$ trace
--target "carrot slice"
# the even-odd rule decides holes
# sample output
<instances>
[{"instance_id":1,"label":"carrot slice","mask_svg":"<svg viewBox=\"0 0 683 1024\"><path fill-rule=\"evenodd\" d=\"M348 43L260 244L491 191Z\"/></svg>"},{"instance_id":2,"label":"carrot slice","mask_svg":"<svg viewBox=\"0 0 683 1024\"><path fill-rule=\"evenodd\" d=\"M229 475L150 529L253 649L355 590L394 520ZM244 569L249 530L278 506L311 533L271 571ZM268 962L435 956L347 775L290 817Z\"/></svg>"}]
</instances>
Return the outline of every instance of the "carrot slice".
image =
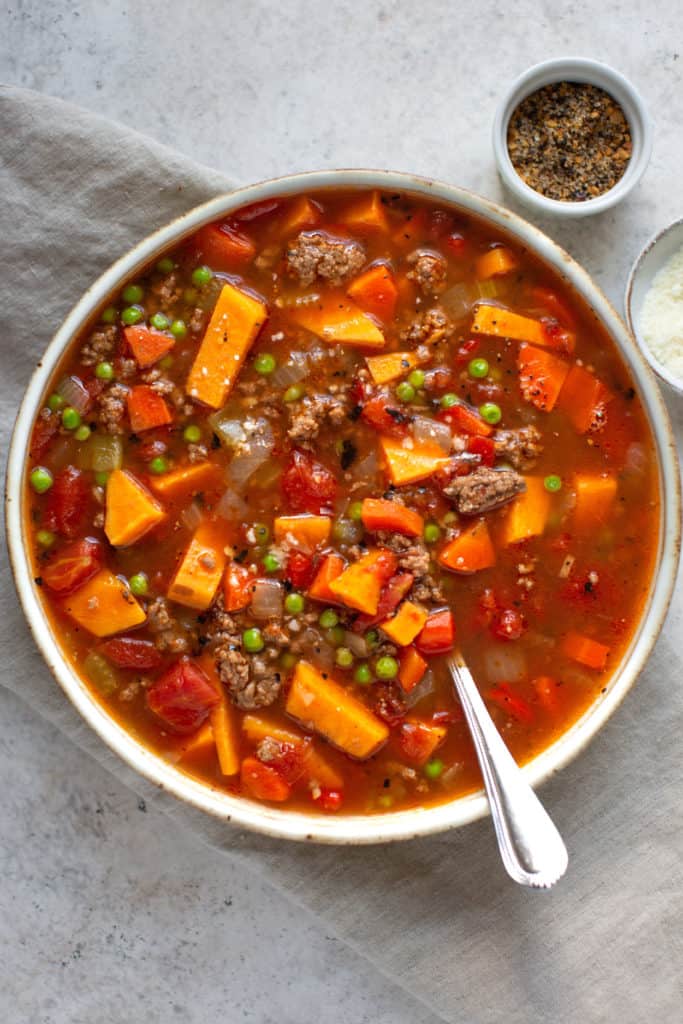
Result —
<instances>
[{"instance_id":1,"label":"carrot slice","mask_svg":"<svg viewBox=\"0 0 683 1024\"><path fill-rule=\"evenodd\" d=\"M175 339L170 335L143 327L131 326L124 329L124 336L134 358L141 369L150 367L169 352L175 346Z\"/></svg>"},{"instance_id":2,"label":"carrot slice","mask_svg":"<svg viewBox=\"0 0 683 1024\"><path fill-rule=\"evenodd\" d=\"M308 590L308 596L316 600L333 604L340 604L339 598L330 590L330 584L342 574L346 566L346 562L340 555L332 553L325 556Z\"/></svg>"},{"instance_id":3,"label":"carrot slice","mask_svg":"<svg viewBox=\"0 0 683 1024\"><path fill-rule=\"evenodd\" d=\"M166 517L162 506L133 474L126 470L113 470L110 474L106 485L104 530L109 542L116 547L128 546L137 542L151 529Z\"/></svg>"},{"instance_id":4,"label":"carrot slice","mask_svg":"<svg viewBox=\"0 0 683 1024\"><path fill-rule=\"evenodd\" d=\"M301 196L295 199L286 211L280 226L280 232L282 236L287 237L305 229L311 228L318 224L322 215L320 207L306 196Z\"/></svg>"},{"instance_id":5,"label":"carrot slice","mask_svg":"<svg viewBox=\"0 0 683 1024\"><path fill-rule=\"evenodd\" d=\"M410 645L421 632L428 618L427 611L410 601L403 601L395 615L379 624L379 628L396 644L403 647Z\"/></svg>"},{"instance_id":6,"label":"carrot slice","mask_svg":"<svg viewBox=\"0 0 683 1024\"><path fill-rule=\"evenodd\" d=\"M375 383L383 384L401 377L420 364L420 361L415 353L404 351L366 357L366 364Z\"/></svg>"},{"instance_id":7,"label":"carrot slice","mask_svg":"<svg viewBox=\"0 0 683 1024\"><path fill-rule=\"evenodd\" d=\"M205 461L197 463L184 465L161 475L150 478L150 486L154 492L163 497L173 500L192 495L205 490L218 488L223 480L224 474L224 469L214 462Z\"/></svg>"},{"instance_id":8,"label":"carrot slice","mask_svg":"<svg viewBox=\"0 0 683 1024\"><path fill-rule=\"evenodd\" d=\"M389 224L385 209L379 191L374 191L369 195L351 203L339 216L340 222L353 231L362 233L383 232L389 232Z\"/></svg>"},{"instance_id":9,"label":"carrot slice","mask_svg":"<svg viewBox=\"0 0 683 1024\"><path fill-rule=\"evenodd\" d=\"M136 433L170 424L174 417L163 397L147 385L136 385L127 393L127 407L132 430Z\"/></svg>"},{"instance_id":10,"label":"carrot slice","mask_svg":"<svg viewBox=\"0 0 683 1024\"><path fill-rule=\"evenodd\" d=\"M586 636L571 631L562 641L561 647L564 654L583 665L598 670L604 670L610 650L609 646L600 643Z\"/></svg>"},{"instance_id":11,"label":"carrot slice","mask_svg":"<svg viewBox=\"0 0 683 1024\"><path fill-rule=\"evenodd\" d=\"M443 451L438 445L425 443L421 445L414 442L412 448L404 447L402 441L385 436L381 436L379 442L390 481L398 486L417 482L428 478L448 463Z\"/></svg>"},{"instance_id":12,"label":"carrot slice","mask_svg":"<svg viewBox=\"0 0 683 1024\"><path fill-rule=\"evenodd\" d=\"M573 516L574 525L579 529L587 532L605 523L612 508L617 494L618 486L617 477L608 474L600 475L581 474L576 476L575 480L576 496L576 503Z\"/></svg>"},{"instance_id":13,"label":"carrot slice","mask_svg":"<svg viewBox=\"0 0 683 1024\"><path fill-rule=\"evenodd\" d=\"M523 398L543 411L550 412L554 407L569 371L569 366L565 361L545 350L531 345L522 345L519 350L517 362L519 373L520 388Z\"/></svg>"},{"instance_id":14,"label":"carrot slice","mask_svg":"<svg viewBox=\"0 0 683 1024\"><path fill-rule=\"evenodd\" d=\"M404 648L399 657L399 669L398 676L399 682L404 692L410 693L421 680L426 672L428 663L420 654L415 647L411 645Z\"/></svg>"},{"instance_id":15,"label":"carrot slice","mask_svg":"<svg viewBox=\"0 0 683 1024\"><path fill-rule=\"evenodd\" d=\"M291 787L274 768L253 757L247 757L242 762L240 773L241 784L246 794L256 799L271 802L284 802L290 797Z\"/></svg>"},{"instance_id":16,"label":"carrot slice","mask_svg":"<svg viewBox=\"0 0 683 1024\"><path fill-rule=\"evenodd\" d=\"M132 628L143 623L146 618L145 613L132 594L127 584L107 569L103 569L66 599L62 606L65 612L83 628L97 637L103 637Z\"/></svg>"},{"instance_id":17,"label":"carrot slice","mask_svg":"<svg viewBox=\"0 0 683 1024\"><path fill-rule=\"evenodd\" d=\"M381 549L369 552L357 561L348 566L338 577L329 583L329 588L338 600L347 606L369 615L376 614L383 585L396 570L396 558L391 551Z\"/></svg>"},{"instance_id":18,"label":"carrot slice","mask_svg":"<svg viewBox=\"0 0 683 1024\"><path fill-rule=\"evenodd\" d=\"M518 262L514 254L511 250L502 246L498 246L485 253L477 260L476 267L476 274L479 279L487 279L492 277L507 274L518 268Z\"/></svg>"},{"instance_id":19,"label":"carrot slice","mask_svg":"<svg viewBox=\"0 0 683 1024\"><path fill-rule=\"evenodd\" d=\"M479 303L476 308L472 328L473 334L483 334L523 341L542 346L548 345L542 322L521 315L501 307L484 303Z\"/></svg>"},{"instance_id":20,"label":"carrot slice","mask_svg":"<svg viewBox=\"0 0 683 1024\"><path fill-rule=\"evenodd\" d=\"M385 499L364 498L361 505L361 519L366 529L373 532L385 530L400 533L406 536L413 537L421 536L424 528L424 519L419 513L397 502Z\"/></svg>"},{"instance_id":21,"label":"carrot slice","mask_svg":"<svg viewBox=\"0 0 683 1024\"><path fill-rule=\"evenodd\" d=\"M539 536L544 532L552 501L551 495L546 491L542 477L525 477L526 491L516 498L510 506L503 524L501 534L501 541L504 545L508 545L519 542L533 536Z\"/></svg>"},{"instance_id":22,"label":"carrot slice","mask_svg":"<svg viewBox=\"0 0 683 1024\"><path fill-rule=\"evenodd\" d=\"M438 556L438 562L447 569L464 574L470 574L491 567L495 564L495 551L486 522L481 520L468 529L463 531L444 546Z\"/></svg>"},{"instance_id":23,"label":"carrot slice","mask_svg":"<svg viewBox=\"0 0 683 1024\"><path fill-rule=\"evenodd\" d=\"M398 296L398 292L391 268L385 263L377 263L352 281L347 290L347 294L365 311L386 322L393 318Z\"/></svg>"},{"instance_id":24,"label":"carrot slice","mask_svg":"<svg viewBox=\"0 0 683 1024\"><path fill-rule=\"evenodd\" d=\"M601 381L591 373L580 366L574 364L568 372L558 396L556 406L564 412L578 433L582 434L598 427L604 419L606 405L614 397Z\"/></svg>"},{"instance_id":25,"label":"carrot slice","mask_svg":"<svg viewBox=\"0 0 683 1024\"><path fill-rule=\"evenodd\" d=\"M209 721L222 775L230 776L237 774L240 769L239 744L239 732L236 712L227 699L220 679L217 672L213 656L204 652L196 661L220 697L220 701L209 710Z\"/></svg>"}]
</instances>

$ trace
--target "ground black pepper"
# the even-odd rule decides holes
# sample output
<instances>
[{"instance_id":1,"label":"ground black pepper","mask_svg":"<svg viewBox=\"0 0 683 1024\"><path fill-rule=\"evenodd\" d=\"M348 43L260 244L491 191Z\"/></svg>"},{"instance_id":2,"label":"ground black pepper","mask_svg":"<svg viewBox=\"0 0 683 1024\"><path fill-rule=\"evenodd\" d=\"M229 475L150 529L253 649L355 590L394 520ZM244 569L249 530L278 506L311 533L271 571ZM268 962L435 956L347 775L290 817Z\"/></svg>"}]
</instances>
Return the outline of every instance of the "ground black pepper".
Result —
<instances>
[{"instance_id":1,"label":"ground black pepper","mask_svg":"<svg viewBox=\"0 0 683 1024\"><path fill-rule=\"evenodd\" d=\"M617 183L624 173L632 152L632 141L628 122L622 109L608 93L592 85L560 81L546 86L527 97L515 110L509 123L507 143L511 160L518 174L533 189L551 199L570 202L584 201L605 193Z\"/></svg>"}]
</instances>

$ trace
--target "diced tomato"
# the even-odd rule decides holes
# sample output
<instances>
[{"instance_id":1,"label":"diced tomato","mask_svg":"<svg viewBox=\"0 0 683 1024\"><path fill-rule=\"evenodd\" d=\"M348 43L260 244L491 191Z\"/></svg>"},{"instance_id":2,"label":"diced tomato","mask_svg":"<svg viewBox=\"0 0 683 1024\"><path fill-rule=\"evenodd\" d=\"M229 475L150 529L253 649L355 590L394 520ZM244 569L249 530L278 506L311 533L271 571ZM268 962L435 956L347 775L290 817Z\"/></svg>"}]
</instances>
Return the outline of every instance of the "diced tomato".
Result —
<instances>
[{"instance_id":1,"label":"diced tomato","mask_svg":"<svg viewBox=\"0 0 683 1024\"><path fill-rule=\"evenodd\" d=\"M206 719L210 710L220 699L219 695L211 684L202 670L188 657L182 657L148 689L146 694L148 707L175 731L181 733L188 733L197 729Z\"/></svg>"},{"instance_id":2,"label":"diced tomato","mask_svg":"<svg viewBox=\"0 0 683 1024\"><path fill-rule=\"evenodd\" d=\"M401 410L395 399L383 394L379 394L366 401L363 405L361 415L365 421L379 432L394 437L402 437L406 435L408 418Z\"/></svg>"},{"instance_id":3,"label":"diced tomato","mask_svg":"<svg viewBox=\"0 0 683 1024\"><path fill-rule=\"evenodd\" d=\"M431 655L445 653L453 649L455 642L455 623L452 613L449 609L441 609L430 614L425 625L416 640L416 645L421 654Z\"/></svg>"},{"instance_id":4,"label":"diced tomato","mask_svg":"<svg viewBox=\"0 0 683 1024\"><path fill-rule=\"evenodd\" d=\"M87 520L91 506L90 489L83 473L74 466L68 465L57 474L46 500L43 517L43 526L68 538L74 538L81 530Z\"/></svg>"},{"instance_id":5,"label":"diced tomato","mask_svg":"<svg viewBox=\"0 0 683 1024\"><path fill-rule=\"evenodd\" d=\"M576 338L573 332L566 330L555 318L544 318L542 321L544 332L551 347L566 355L571 355L574 351L576 343Z\"/></svg>"},{"instance_id":6,"label":"diced tomato","mask_svg":"<svg viewBox=\"0 0 683 1024\"><path fill-rule=\"evenodd\" d=\"M455 363L460 366L467 364L474 356L481 345L481 340L477 338L470 338L463 343L458 349L455 356Z\"/></svg>"},{"instance_id":7,"label":"diced tomato","mask_svg":"<svg viewBox=\"0 0 683 1024\"><path fill-rule=\"evenodd\" d=\"M441 409L437 414L437 419L448 424L456 431L472 435L488 437L494 430L476 411L465 404L461 403L446 409Z\"/></svg>"},{"instance_id":8,"label":"diced tomato","mask_svg":"<svg viewBox=\"0 0 683 1024\"><path fill-rule=\"evenodd\" d=\"M432 755L441 740L438 730L425 723L416 721L406 721L401 724L398 736L398 742L403 756L414 763L420 765L425 763Z\"/></svg>"},{"instance_id":9,"label":"diced tomato","mask_svg":"<svg viewBox=\"0 0 683 1024\"><path fill-rule=\"evenodd\" d=\"M58 415L51 413L46 416L41 416L36 420L31 439L29 453L32 459L36 459L41 457L58 431L60 421Z\"/></svg>"},{"instance_id":10,"label":"diced tomato","mask_svg":"<svg viewBox=\"0 0 683 1024\"><path fill-rule=\"evenodd\" d=\"M303 742L295 744L281 741L277 742L277 751L273 756L269 756L268 760L264 762L276 769L279 775L290 785L294 785L306 772L307 761L311 747L311 740L307 738Z\"/></svg>"},{"instance_id":11,"label":"diced tomato","mask_svg":"<svg viewBox=\"0 0 683 1024\"><path fill-rule=\"evenodd\" d=\"M313 556L299 550L295 549L290 551L288 558L285 576L293 586L298 589L307 589L310 585L315 575L315 561Z\"/></svg>"},{"instance_id":12,"label":"diced tomato","mask_svg":"<svg viewBox=\"0 0 683 1024\"><path fill-rule=\"evenodd\" d=\"M453 376L450 370L444 366L438 366L425 372L425 378L424 387L427 392L438 394L448 391L453 386Z\"/></svg>"},{"instance_id":13,"label":"diced tomato","mask_svg":"<svg viewBox=\"0 0 683 1024\"><path fill-rule=\"evenodd\" d=\"M572 330L576 328L577 324L576 318L573 312L559 296L553 290L540 286L536 286L531 289L531 293L535 301L546 309L562 324L566 327Z\"/></svg>"},{"instance_id":14,"label":"diced tomato","mask_svg":"<svg viewBox=\"0 0 683 1024\"><path fill-rule=\"evenodd\" d=\"M250 238L228 223L220 225L211 224L199 230L194 237L194 245L198 254L212 269L220 271L233 269L251 261L255 254L255 247Z\"/></svg>"},{"instance_id":15,"label":"diced tomato","mask_svg":"<svg viewBox=\"0 0 683 1024\"><path fill-rule=\"evenodd\" d=\"M59 549L41 570L41 577L47 587L57 593L65 595L75 590L89 580L103 566L103 553L102 546L98 540L89 537L74 541Z\"/></svg>"},{"instance_id":16,"label":"diced tomato","mask_svg":"<svg viewBox=\"0 0 683 1024\"><path fill-rule=\"evenodd\" d=\"M224 586L224 598L226 611L231 612L243 610L250 604L253 591L254 576L250 570L236 563L230 563L226 571Z\"/></svg>"},{"instance_id":17,"label":"diced tomato","mask_svg":"<svg viewBox=\"0 0 683 1024\"><path fill-rule=\"evenodd\" d=\"M436 725L450 725L464 720L464 713L459 705L447 710L439 710L432 713L432 722Z\"/></svg>"},{"instance_id":18,"label":"diced tomato","mask_svg":"<svg viewBox=\"0 0 683 1024\"><path fill-rule=\"evenodd\" d=\"M271 802L284 802L290 797L291 787L281 776L277 770L254 757L247 757L242 762L240 773L240 779L242 786L246 793L256 799Z\"/></svg>"},{"instance_id":19,"label":"diced tomato","mask_svg":"<svg viewBox=\"0 0 683 1024\"><path fill-rule=\"evenodd\" d=\"M396 686L389 683L377 684L373 687L373 695L375 699L374 707L376 714L392 728L398 724L405 716L407 712L407 706L404 701L400 689Z\"/></svg>"},{"instance_id":20,"label":"diced tomato","mask_svg":"<svg viewBox=\"0 0 683 1024\"><path fill-rule=\"evenodd\" d=\"M527 626L526 620L520 612L513 608L508 607L497 611L493 618L491 625L491 632L499 639L509 641L513 641L518 639L526 632Z\"/></svg>"},{"instance_id":21,"label":"diced tomato","mask_svg":"<svg viewBox=\"0 0 683 1024\"><path fill-rule=\"evenodd\" d=\"M520 696L512 691L509 685L505 683L500 683L489 692L489 699L518 721L528 724L534 720L534 714L532 709L526 701Z\"/></svg>"},{"instance_id":22,"label":"diced tomato","mask_svg":"<svg viewBox=\"0 0 683 1024\"><path fill-rule=\"evenodd\" d=\"M334 813L341 809L343 802L343 792L339 790L323 787L320 791L319 796L315 797L315 802L319 804L324 811Z\"/></svg>"},{"instance_id":23,"label":"diced tomato","mask_svg":"<svg viewBox=\"0 0 683 1024\"><path fill-rule=\"evenodd\" d=\"M495 443L490 437L474 436L470 436L467 442L466 451L470 454L479 456L482 465L491 467L495 464L496 452Z\"/></svg>"},{"instance_id":24,"label":"diced tomato","mask_svg":"<svg viewBox=\"0 0 683 1024\"><path fill-rule=\"evenodd\" d=\"M240 209L234 213L232 219L238 222L250 222L264 216L274 212L281 206L282 201L278 199L271 199L252 203Z\"/></svg>"},{"instance_id":25,"label":"diced tomato","mask_svg":"<svg viewBox=\"0 0 683 1024\"><path fill-rule=\"evenodd\" d=\"M549 711L556 710L558 699L558 682L555 678L547 676L541 676L536 678L532 681L532 685L537 693L540 704Z\"/></svg>"},{"instance_id":26,"label":"diced tomato","mask_svg":"<svg viewBox=\"0 0 683 1024\"><path fill-rule=\"evenodd\" d=\"M128 669L154 669L160 667L163 661L162 656L152 641L139 638L121 636L112 638L103 642L98 646L98 650L110 661L118 667Z\"/></svg>"},{"instance_id":27,"label":"diced tomato","mask_svg":"<svg viewBox=\"0 0 683 1024\"><path fill-rule=\"evenodd\" d=\"M401 572L394 575L386 582L381 591L376 614L372 616L360 614L353 623L353 630L357 632L363 632L387 618L396 608L412 587L414 580L413 574Z\"/></svg>"},{"instance_id":28,"label":"diced tomato","mask_svg":"<svg viewBox=\"0 0 683 1024\"><path fill-rule=\"evenodd\" d=\"M293 450L289 463L282 476L281 485L282 493L289 510L294 513L330 514L338 490L335 476L323 465L306 452Z\"/></svg>"},{"instance_id":29,"label":"diced tomato","mask_svg":"<svg viewBox=\"0 0 683 1024\"><path fill-rule=\"evenodd\" d=\"M457 231L454 231L446 237L445 244L446 246L451 253L456 256L463 256L467 249L468 245L466 237Z\"/></svg>"}]
</instances>

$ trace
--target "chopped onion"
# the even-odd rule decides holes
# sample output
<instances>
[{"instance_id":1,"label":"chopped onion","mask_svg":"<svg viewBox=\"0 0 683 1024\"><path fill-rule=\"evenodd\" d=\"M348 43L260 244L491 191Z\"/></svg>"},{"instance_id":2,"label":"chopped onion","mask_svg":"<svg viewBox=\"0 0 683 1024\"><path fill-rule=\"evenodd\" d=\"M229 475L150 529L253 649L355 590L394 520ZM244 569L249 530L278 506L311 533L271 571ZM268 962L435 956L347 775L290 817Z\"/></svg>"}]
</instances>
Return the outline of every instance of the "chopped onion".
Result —
<instances>
[{"instance_id":1,"label":"chopped onion","mask_svg":"<svg viewBox=\"0 0 683 1024\"><path fill-rule=\"evenodd\" d=\"M67 406L73 407L79 414L84 415L88 410L91 404L91 397L88 390L79 377L75 376L70 376L63 379L60 383L57 389L57 393L63 398Z\"/></svg>"},{"instance_id":2,"label":"chopped onion","mask_svg":"<svg viewBox=\"0 0 683 1024\"><path fill-rule=\"evenodd\" d=\"M281 617L283 612L283 585L277 581L264 579L258 579L254 584L252 598L250 606L250 611L254 618L262 620Z\"/></svg>"},{"instance_id":3,"label":"chopped onion","mask_svg":"<svg viewBox=\"0 0 683 1024\"><path fill-rule=\"evenodd\" d=\"M308 369L308 362L306 353L295 351L290 354L288 361L276 369L270 378L271 383L278 388L286 388L301 381L307 375Z\"/></svg>"},{"instance_id":4,"label":"chopped onion","mask_svg":"<svg viewBox=\"0 0 683 1024\"><path fill-rule=\"evenodd\" d=\"M77 460L79 468L91 470L95 472L109 472L121 468L123 460L123 447L122 440L119 436L113 435L93 433L81 447L78 454Z\"/></svg>"},{"instance_id":5,"label":"chopped onion","mask_svg":"<svg viewBox=\"0 0 683 1024\"><path fill-rule=\"evenodd\" d=\"M576 560L574 555L568 554L565 558L558 574L559 578L567 579L571 573Z\"/></svg>"},{"instance_id":6,"label":"chopped onion","mask_svg":"<svg viewBox=\"0 0 683 1024\"><path fill-rule=\"evenodd\" d=\"M119 687L119 679L115 670L103 656L94 651L90 651L85 658L82 665L83 671L89 680L101 694L109 695Z\"/></svg>"},{"instance_id":7,"label":"chopped onion","mask_svg":"<svg viewBox=\"0 0 683 1024\"><path fill-rule=\"evenodd\" d=\"M239 491L244 485L262 464L267 461L272 451L272 442L268 444L258 444L253 442L243 454L239 454L234 457L228 469L228 478Z\"/></svg>"},{"instance_id":8,"label":"chopped onion","mask_svg":"<svg viewBox=\"0 0 683 1024\"><path fill-rule=\"evenodd\" d=\"M426 443L436 444L446 453L450 453L452 446L452 435L450 427L445 423L427 417L417 416L413 423L413 435L416 441L421 444Z\"/></svg>"},{"instance_id":9,"label":"chopped onion","mask_svg":"<svg viewBox=\"0 0 683 1024\"><path fill-rule=\"evenodd\" d=\"M247 506L243 499L230 486L224 493L217 503L216 510L217 514L223 518L228 519L242 520L246 519L248 511Z\"/></svg>"},{"instance_id":10,"label":"chopped onion","mask_svg":"<svg viewBox=\"0 0 683 1024\"><path fill-rule=\"evenodd\" d=\"M477 296L476 291L469 285L464 282L459 282L445 292L441 297L440 304L449 315L455 320L459 320L464 319L468 315Z\"/></svg>"},{"instance_id":11,"label":"chopped onion","mask_svg":"<svg viewBox=\"0 0 683 1024\"><path fill-rule=\"evenodd\" d=\"M425 698L433 693L435 683L433 674L431 670L427 670L420 682L412 689L405 699L406 704L410 709Z\"/></svg>"},{"instance_id":12,"label":"chopped onion","mask_svg":"<svg viewBox=\"0 0 683 1024\"><path fill-rule=\"evenodd\" d=\"M624 467L625 471L636 476L645 476L648 466L648 457L644 446L638 442L633 442L628 447L626 453Z\"/></svg>"},{"instance_id":13,"label":"chopped onion","mask_svg":"<svg viewBox=\"0 0 683 1024\"><path fill-rule=\"evenodd\" d=\"M353 466L350 471L351 474L354 479L372 484L377 476L379 465L376 451L373 449L367 456Z\"/></svg>"},{"instance_id":14,"label":"chopped onion","mask_svg":"<svg viewBox=\"0 0 683 1024\"><path fill-rule=\"evenodd\" d=\"M208 417L208 421L223 444L233 448L237 447L247 439L247 434L240 420L227 416L224 410L220 410Z\"/></svg>"},{"instance_id":15,"label":"chopped onion","mask_svg":"<svg viewBox=\"0 0 683 1024\"><path fill-rule=\"evenodd\" d=\"M526 659L522 649L506 642L488 648L483 654L484 669L489 681L493 683L512 682L517 682L525 678L527 672Z\"/></svg>"},{"instance_id":16,"label":"chopped onion","mask_svg":"<svg viewBox=\"0 0 683 1024\"><path fill-rule=\"evenodd\" d=\"M347 630L345 633L344 645L358 658L367 658L369 654L366 641L364 636Z\"/></svg>"},{"instance_id":17,"label":"chopped onion","mask_svg":"<svg viewBox=\"0 0 683 1024\"><path fill-rule=\"evenodd\" d=\"M335 650L323 637L317 630L311 627L307 627L301 636L302 652L304 656L308 656L313 663L328 668L332 666L335 656Z\"/></svg>"},{"instance_id":18,"label":"chopped onion","mask_svg":"<svg viewBox=\"0 0 683 1024\"><path fill-rule=\"evenodd\" d=\"M180 518L186 528L192 532L196 530L202 521L203 517L203 512L198 502L192 501L182 512Z\"/></svg>"}]
</instances>

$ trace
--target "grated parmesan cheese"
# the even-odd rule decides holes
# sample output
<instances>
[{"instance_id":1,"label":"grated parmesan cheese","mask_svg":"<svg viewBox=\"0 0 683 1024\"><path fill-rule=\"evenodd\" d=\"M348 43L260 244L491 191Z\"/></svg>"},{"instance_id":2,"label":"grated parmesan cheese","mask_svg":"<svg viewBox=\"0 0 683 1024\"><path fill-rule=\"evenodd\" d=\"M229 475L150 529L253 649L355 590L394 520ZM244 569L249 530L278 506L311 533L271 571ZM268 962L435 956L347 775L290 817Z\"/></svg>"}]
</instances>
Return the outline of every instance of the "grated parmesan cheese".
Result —
<instances>
[{"instance_id":1,"label":"grated parmesan cheese","mask_svg":"<svg viewBox=\"0 0 683 1024\"><path fill-rule=\"evenodd\" d=\"M669 260L654 277L651 285L644 299L640 322L640 331L642 338L657 360L676 377L683 379L683 246Z\"/></svg>"}]
</instances>

